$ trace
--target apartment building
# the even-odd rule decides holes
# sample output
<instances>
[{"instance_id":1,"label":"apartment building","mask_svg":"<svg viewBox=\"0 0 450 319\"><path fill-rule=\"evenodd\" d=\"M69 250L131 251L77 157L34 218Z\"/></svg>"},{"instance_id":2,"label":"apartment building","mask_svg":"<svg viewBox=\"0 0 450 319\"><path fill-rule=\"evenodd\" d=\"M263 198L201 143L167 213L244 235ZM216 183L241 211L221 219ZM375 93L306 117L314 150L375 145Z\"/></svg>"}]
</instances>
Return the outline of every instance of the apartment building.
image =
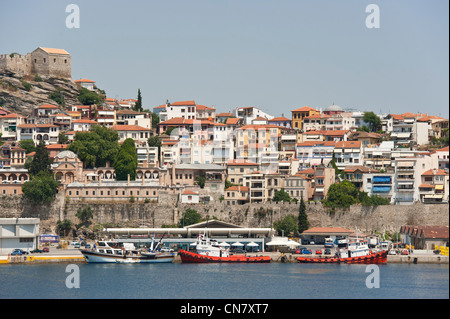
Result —
<instances>
[{"instance_id":1,"label":"apartment building","mask_svg":"<svg viewBox=\"0 0 450 319\"><path fill-rule=\"evenodd\" d=\"M377 196L389 199L391 203L393 202L395 195L394 181L395 173L366 173L362 175L363 185L362 190L370 196Z\"/></svg>"},{"instance_id":2,"label":"apartment building","mask_svg":"<svg viewBox=\"0 0 450 319\"><path fill-rule=\"evenodd\" d=\"M340 141L336 143L334 150L334 155L336 160L336 164L339 170L345 170L346 166L359 165L363 162L362 159L362 150L360 141Z\"/></svg>"},{"instance_id":3,"label":"apartment building","mask_svg":"<svg viewBox=\"0 0 450 319\"><path fill-rule=\"evenodd\" d=\"M274 118L275 117L265 112L258 108L254 107L237 107L239 108L235 108L232 112L234 117L239 118L241 119L243 124L245 125L249 125L253 124L253 120L260 117L267 119L265 120L270 120Z\"/></svg>"},{"instance_id":4,"label":"apartment building","mask_svg":"<svg viewBox=\"0 0 450 319\"><path fill-rule=\"evenodd\" d=\"M300 166L306 167L307 166L311 167L321 165L328 165L333 157L333 153L336 143L332 141L309 141L297 144L297 158L299 161Z\"/></svg>"},{"instance_id":5,"label":"apartment building","mask_svg":"<svg viewBox=\"0 0 450 319\"><path fill-rule=\"evenodd\" d=\"M421 177L423 173L438 166L438 162L437 159L428 155L417 155L413 157L396 158L395 162L394 188L395 194L394 203L399 205L412 204L420 200L419 191L419 187L421 183Z\"/></svg>"},{"instance_id":6,"label":"apartment building","mask_svg":"<svg viewBox=\"0 0 450 319\"><path fill-rule=\"evenodd\" d=\"M244 179L245 175L251 174L259 169L259 164L246 160L230 160L227 164L227 176L229 182L240 185L244 185Z\"/></svg>"},{"instance_id":7,"label":"apartment building","mask_svg":"<svg viewBox=\"0 0 450 319\"><path fill-rule=\"evenodd\" d=\"M306 106L291 111L292 113L292 126L294 129L298 129L304 132L305 131L304 124L304 118L309 117L316 114L320 114L320 111L308 106Z\"/></svg>"},{"instance_id":8,"label":"apartment building","mask_svg":"<svg viewBox=\"0 0 450 319\"><path fill-rule=\"evenodd\" d=\"M443 170L439 169L431 169L421 174L421 183L419 186L419 194L421 202L426 203L448 203L449 197L449 173Z\"/></svg>"}]
</instances>

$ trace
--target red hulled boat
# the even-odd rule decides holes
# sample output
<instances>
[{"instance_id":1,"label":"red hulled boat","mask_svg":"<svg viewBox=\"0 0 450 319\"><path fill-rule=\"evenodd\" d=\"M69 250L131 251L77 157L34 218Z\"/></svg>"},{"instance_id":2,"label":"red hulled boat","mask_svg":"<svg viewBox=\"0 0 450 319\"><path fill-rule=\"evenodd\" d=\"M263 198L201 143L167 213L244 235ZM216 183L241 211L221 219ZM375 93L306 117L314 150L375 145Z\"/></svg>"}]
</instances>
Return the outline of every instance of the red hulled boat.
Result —
<instances>
[{"instance_id":1,"label":"red hulled boat","mask_svg":"<svg viewBox=\"0 0 450 319\"><path fill-rule=\"evenodd\" d=\"M388 251L385 250L376 252L372 252L367 245L367 241L363 240L356 240L356 241L348 243L346 248L341 249L337 248L335 257L298 257L297 261L301 263L335 263L358 264L375 264L386 263L387 259Z\"/></svg>"},{"instance_id":2,"label":"red hulled boat","mask_svg":"<svg viewBox=\"0 0 450 319\"><path fill-rule=\"evenodd\" d=\"M257 256L235 255L231 255L228 249L221 246L214 240L210 239L204 234L199 234L195 244L196 248L195 252L183 250L179 250L178 253L180 255L182 263L269 263L271 260L270 256Z\"/></svg>"}]
</instances>

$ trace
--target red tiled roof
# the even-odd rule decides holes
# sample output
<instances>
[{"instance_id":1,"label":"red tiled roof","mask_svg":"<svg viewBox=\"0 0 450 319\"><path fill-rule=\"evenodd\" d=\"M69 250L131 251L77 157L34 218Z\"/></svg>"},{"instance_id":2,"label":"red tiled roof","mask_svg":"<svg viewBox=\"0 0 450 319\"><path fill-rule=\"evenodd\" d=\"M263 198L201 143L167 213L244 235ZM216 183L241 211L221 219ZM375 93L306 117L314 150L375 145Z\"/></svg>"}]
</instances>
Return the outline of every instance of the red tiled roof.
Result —
<instances>
[{"instance_id":1,"label":"red tiled roof","mask_svg":"<svg viewBox=\"0 0 450 319\"><path fill-rule=\"evenodd\" d=\"M229 118L226 120L226 124L229 125L236 125L240 120L240 118Z\"/></svg>"},{"instance_id":2,"label":"red tiled roof","mask_svg":"<svg viewBox=\"0 0 450 319\"><path fill-rule=\"evenodd\" d=\"M58 109L58 106L56 106L48 104L45 104L38 107L40 109Z\"/></svg>"},{"instance_id":3,"label":"red tiled roof","mask_svg":"<svg viewBox=\"0 0 450 319\"><path fill-rule=\"evenodd\" d=\"M290 112L302 112L313 111L317 111L317 110L313 108L308 106L304 106L304 107L299 108L292 111Z\"/></svg>"},{"instance_id":4,"label":"red tiled roof","mask_svg":"<svg viewBox=\"0 0 450 319\"><path fill-rule=\"evenodd\" d=\"M303 234L314 233L351 233L354 231L345 228L337 227L314 227L304 231Z\"/></svg>"},{"instance_id":5,"label":"red tiled roof","mask_svg":"<svg viewBox=\"0 0 450 319\"><path fill-rule=\"evenodd\" d=\"M210 107L203 105L196 105L196 109L199 110L215 110L215 108Z\"/></svg>"},{"instance_id":6,"label":"red tiled roof","mask_svg":"<svg viewBox=\"0 0 450 319\"><path fill-rule=\"evenodd\" d=\"M336 148L360 148L361 146L361 141L340 141L336 142Z\"/></svg>"},{"instance_id":7,"label":"red tiled roof","mask_svg":"<svg viewBox=\"0 0 450 319\"><path fill-rule=\"evenodd\" d=\"M152 130L136 125L115 125L111 127L112 130L121 131L150 131Z\"/></svg>"},{"instance_id":8,"label":"red tiled roof","mask_svg":"<svg viewBox=\"0 0 450 319\"><path fill-rule=\"evenodd\" d=\"M427 171L422 174L422 176L429 176L444 175L448 175L450 174L441 169L431 169Z\"/></svg>"},{"instance_id":9,"label":"red tiled roof","mask_svg":"<svg viewBox=\"0 0 450 319\"><path fill-rule=\"evenodd\" d=\"M194 106L196 105L194 100L190 100L192 101L181 101L170 103L171 106Z\"/></svg>"},{"instance_id":10,"label":"red tiled roof","mask_svg":"<svg viewBox=\"0 0 450 319\"><path fill-rule=\"evenodd\" d=\"M224 190L227 191L231 191L248 192L249 190L249 188L245 186L232 186Z\"/></svg>"},{"instance_id":11,"label":"red tiled roof","mask_svg":"<svg viewBox=\"0 0 450 319\"><path fill-rule=\"evenodd\" d=\"M69 53L63 49L51 48L38 47L48 53L53 54L58 54L69 55Z\"/></svg>"},{"instance_id":12,"label":"red tiled roof","mask_svg":"<svg viewBox=\"0 0 450 319\"><path fill-rule=\"evenodd\" d=\"M199 193L197 192L187 190L183 192L182 195L199 195Z\"/></svg>"},{"instance_id":13,"label":"red tiled roof","mask_svg":"<svg viewBox=\"0 0 450 319\"><path fill-rule=\"evenodd\" d=\"M253 166L258 165L257 163L242 159L235 159L233 160L229 160L228 162L228 166Z\"/></svg>"},{"instance_id":14,"label":"red tiled roof","mask_svg":"<svg viewBox=\"0 0 450 319\"><path fill-rule=\"evenodd\" d=\"M292 120L285 117L278 117L274 118L268 121L271 122L279 122L290 121Z\"/></svg>"},{"instance_id":15,"label":"red tiled roof","mask_svg":"<svg viewBox=\"0 0 450 319\"><path fill-rule=\"evenodd\" d=\"M73 82L78 83L94 83L96 82L88 79L80 79Z\"/></svg>"}]
</instances>

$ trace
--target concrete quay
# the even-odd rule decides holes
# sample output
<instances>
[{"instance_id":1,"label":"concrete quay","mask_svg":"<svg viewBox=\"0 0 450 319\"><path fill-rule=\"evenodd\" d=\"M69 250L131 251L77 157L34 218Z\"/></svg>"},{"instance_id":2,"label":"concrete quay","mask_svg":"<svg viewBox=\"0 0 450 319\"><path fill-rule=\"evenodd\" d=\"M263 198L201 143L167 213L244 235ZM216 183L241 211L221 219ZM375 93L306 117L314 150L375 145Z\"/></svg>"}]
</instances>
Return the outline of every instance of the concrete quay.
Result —
<instances>
[{"instance_id":1,"label":"concrete quay","mask_svg":"<svg viewBox=\"0 0 450 319\"><path fill-rule=\"evenodd\" d=\"M86 262L79 249L51 249L49 253L34 254L19 256L10 256L4 255L0 256L0 264L21 263L86 263ZM416 250L410 255L388 255L388 263L415 264L449 264L449 257L435 254L431 251L420 251ZM271 262L289 263L293 263L297 262L296 258L304 255L297 254L274 252L261 252L257 253L247 253L248 256L271 256ZM181 263L181 258L177 255L174 260L174 263ZM307 256L319 257L320 255L311 254Z\"/></svg>"}]
</instances>

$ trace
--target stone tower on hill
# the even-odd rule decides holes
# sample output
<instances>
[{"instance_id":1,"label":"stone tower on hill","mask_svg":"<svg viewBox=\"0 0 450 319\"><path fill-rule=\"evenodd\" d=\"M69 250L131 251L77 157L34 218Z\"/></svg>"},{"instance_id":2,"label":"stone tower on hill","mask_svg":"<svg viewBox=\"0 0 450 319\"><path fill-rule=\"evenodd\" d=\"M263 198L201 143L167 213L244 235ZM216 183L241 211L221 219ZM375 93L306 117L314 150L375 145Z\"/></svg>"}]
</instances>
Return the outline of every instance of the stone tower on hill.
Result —
<instances>
[{"instance_id":1,"label":"stone tower on hill","mask_svg":"<svg viewBox=\"0 0 450 319\"><path fill-rule=\"evenodd\" d=\"M47 48L39 47L32 52L25 55L21 55L17 53L0 55L0 74L10 73L14 73L21 76L38 74L38 75L46 77L54 77L71 79L71 57L69 53L62 49Z\"/></svg>"}]
</instances>

